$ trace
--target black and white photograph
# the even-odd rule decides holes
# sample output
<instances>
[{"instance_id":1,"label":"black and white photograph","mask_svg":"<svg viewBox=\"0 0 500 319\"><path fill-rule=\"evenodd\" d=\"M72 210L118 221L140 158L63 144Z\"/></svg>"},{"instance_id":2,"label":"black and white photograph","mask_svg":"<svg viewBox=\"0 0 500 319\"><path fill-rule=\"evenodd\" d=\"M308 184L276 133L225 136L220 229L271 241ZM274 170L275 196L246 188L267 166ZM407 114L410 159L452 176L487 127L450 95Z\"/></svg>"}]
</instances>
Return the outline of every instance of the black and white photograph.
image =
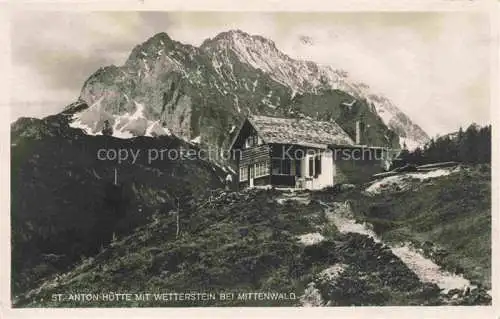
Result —
<instances>
[{"instance_id":1,"label":"black and white photograph","mask_svg":"<svg viewBox=\"0 0 500 319\"><path fill-rule=\"evenodd\" d=\"M10 274L10 308L25 308L343 307L416 306L420 307L469 306L491 307L493 303L493 222L492 117L495 66L492 51L498 40L492 26L492 13L483 10L343 11L212 11L11 10L10 15L10 187Z\"/></svg>"}]
</instances>

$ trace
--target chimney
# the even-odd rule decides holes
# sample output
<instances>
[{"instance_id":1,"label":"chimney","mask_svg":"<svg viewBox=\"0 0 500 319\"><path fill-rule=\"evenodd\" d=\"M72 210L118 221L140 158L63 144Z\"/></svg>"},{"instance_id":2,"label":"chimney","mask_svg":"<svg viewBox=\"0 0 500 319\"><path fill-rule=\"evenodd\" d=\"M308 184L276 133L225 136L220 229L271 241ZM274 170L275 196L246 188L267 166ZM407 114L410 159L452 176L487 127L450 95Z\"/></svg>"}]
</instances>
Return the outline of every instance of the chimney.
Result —
<instances>
[{"instance_id":1,"label":"chimney","mask_svg":"<svg viewBox=\"0 0 500 319\"><path fill-rule=\"evenodd\" d=\"M355 144L357 145L360 145L361 143L361 123L358 119L356 122L355 140Z\"/></svg>"}]
</instances>

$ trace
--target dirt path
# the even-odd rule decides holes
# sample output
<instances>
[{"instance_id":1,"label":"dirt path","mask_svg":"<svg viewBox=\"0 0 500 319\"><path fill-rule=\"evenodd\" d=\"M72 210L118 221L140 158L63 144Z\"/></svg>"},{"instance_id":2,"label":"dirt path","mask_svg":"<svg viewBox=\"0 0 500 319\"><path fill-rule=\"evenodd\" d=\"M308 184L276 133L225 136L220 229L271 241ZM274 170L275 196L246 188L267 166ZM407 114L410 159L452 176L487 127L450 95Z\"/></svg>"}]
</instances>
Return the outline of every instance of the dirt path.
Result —
<instances>
[{"instance_id":1,"label":"dirt path","mask_svg":"<svg viewBox=\"0 0 500 319\"><path fill-rule=\"evenodd\" d=\"M376 242L381 243L390 248L393 254L397 257L424 283L434 283L442 290L442 294L447 294L450 290L455 289L463 290L467 288L474 289L475 288L467 279L460 275L454 274L444 270L438 265L408 244L397 245L387 245L378 237L369 224L362 224L355 221L354 216L349 203L338 203L340 202L326 203L320 201L320 204L324 207L327 217L337 228L342 233L356 233L364 235L371 238ZM314 282L310 282L307 286L303 294L300 299L301 305L305 307L314 307L326 305L319 291ZM299 241L306 245L311 245L324 240L323 236L318 233L312 233L299 236ZM330 268L337 269L334 273L338 275L342 271L338 271L338 265L334 265L325 269L322 273L328 272ZM300 196L300 201L305 202L304 196ZM293 196L286 198L293 200Z\"/></svg>"},{"instance_id":2,"label":"dirt path","mask_svg":"<svg viewBox=\"0 0 500 319\"><path fill-rule=\"evenodd\" d=\"M441 267L408 245L393 246L387 245L391 249L392 253L396 256L411 270L417 275L422 282L436 283L445 293L452 289L464 289L468 287L474 288L467 279L460 275L453 274L441 269ZM347 233L352 232L362 234L370 237L377 242L382 242L373 231L369 225L357 223L353 218L353 214L348 203L336 203L328 204L320 202L325 208L327 213L327 217L333 222L341 233Z\"/></svg>"}]
</instances>

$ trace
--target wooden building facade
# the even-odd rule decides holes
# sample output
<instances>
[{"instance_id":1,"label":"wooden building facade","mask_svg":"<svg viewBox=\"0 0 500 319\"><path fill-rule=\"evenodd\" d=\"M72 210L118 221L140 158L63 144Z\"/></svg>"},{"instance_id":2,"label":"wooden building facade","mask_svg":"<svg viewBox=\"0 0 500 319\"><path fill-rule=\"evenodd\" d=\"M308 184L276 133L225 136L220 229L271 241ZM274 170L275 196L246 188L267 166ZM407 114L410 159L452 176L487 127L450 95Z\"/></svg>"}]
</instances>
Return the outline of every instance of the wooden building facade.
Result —
<instances>
[{"instance_id":1,"label":"wooden building facade","mask_svg":"<svg viewBox=\"0 0 500 319\"><path fill-rule=\"evenodd\" d=\"M341 183L352 183L363 182L374 174L382 171L387 164L387 149L380 147L371 147L356 144L335 122L325 122L308 119L289 119L259 116L254 116L245 120L231 144L231 149L235 155L234 159L238 168L239 188L270 185L269 186L288 188L319 189ZM358 136L355 141L360 141Z\"/></svg>"}]
</instances>

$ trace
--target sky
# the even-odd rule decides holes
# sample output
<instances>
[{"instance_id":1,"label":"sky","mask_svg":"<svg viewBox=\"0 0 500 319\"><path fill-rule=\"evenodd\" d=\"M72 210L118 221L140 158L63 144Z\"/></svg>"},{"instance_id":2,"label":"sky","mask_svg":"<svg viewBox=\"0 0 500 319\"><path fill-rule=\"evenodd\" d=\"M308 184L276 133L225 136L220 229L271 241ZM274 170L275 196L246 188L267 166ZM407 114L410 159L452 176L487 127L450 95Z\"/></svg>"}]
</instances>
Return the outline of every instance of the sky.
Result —
<instances>
[{"instance_id":1,"label":"sky","mask_svg":"<svg viewBox=\"0 0 500 319\"><path fill-rule=\"evenodd\" d=\"M485 124L490 123L490 45L492 40L488 16L480 13L451 12L361 12L314 13L204 12L134 12L25 11L11 16L11 52L12 56L11 119L14 120L21 116L41 117L56 113L76 99L85 80L102 65L122 65L133 47L159 32L167 32L172 39L197 46L205 39L231 29L239 29L252 34L258 34L272 39L279 49L293 58L306 59L346 70L353 78L369 85L374 92L387 96L405 113L431 136L447 133L472 123Z\"/></svg>"}]
</instances>

